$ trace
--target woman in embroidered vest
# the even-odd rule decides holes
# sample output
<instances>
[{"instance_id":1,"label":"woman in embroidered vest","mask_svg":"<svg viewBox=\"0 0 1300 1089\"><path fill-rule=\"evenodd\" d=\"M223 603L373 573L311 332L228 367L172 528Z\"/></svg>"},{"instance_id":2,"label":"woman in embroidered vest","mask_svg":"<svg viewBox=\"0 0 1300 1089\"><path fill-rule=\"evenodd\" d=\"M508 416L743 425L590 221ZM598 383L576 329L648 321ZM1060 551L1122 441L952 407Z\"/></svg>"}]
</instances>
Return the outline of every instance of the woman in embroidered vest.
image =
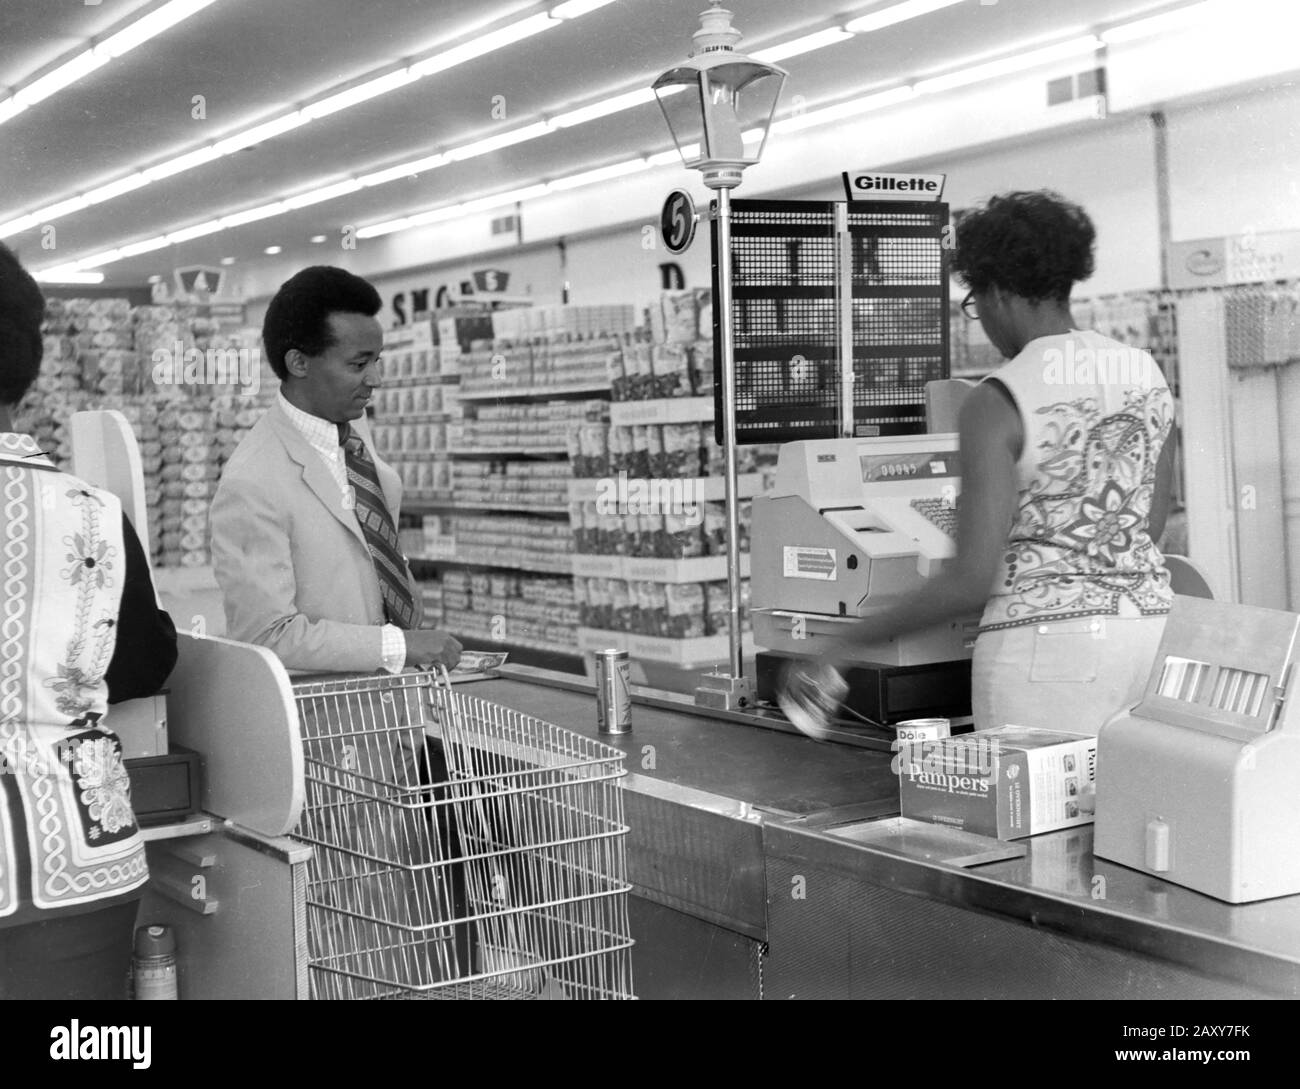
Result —
<instances>
[{"instance_id":1,"label":"woman in embroidered vest","mask_svg":"<svg viewBox=\"0 0 1300 1089\"><path fill-rule=\"evenodd\" d=\"M953 269L970 290L962 306L1008 361L970 392L959 419L963 487L958 510L958 554L942 573L897 605L855 625L844 646L863 645L982 611L973 664L972 712L977 730L1015 724L1094 734L1115 712L1138 701L1152 665L1172 598L1168 571L1157 545L1168 510L1173 467L1174 404L1165 379L1149 353L1075 327L1068 304L1073 286L1093 274L1095 230L1084 210L1051 192L1016 192L1000 196L958 218ZM843 690L844 652L838 647L788 681L792 693Z\"/></svg>"},{"instance_id":2,"label":"woman in embroidered vest","mask_svg":"<svg viewBox=\"0 0 1300 1089\"><path fill-rule=\"evenodd\" d=\"M4 615L0 622L0 998L123 998L138 901L148 877L144 849L131 805L129 783L116 737L101 724L111 703L158 692L176 662L175 627L158 607L143 550L117 499L57 470L30 437L13 432L12 412L35 380L42 356L43 299L38 287L7 248L0 244L0 575Z\"/></svg>"}]
</instances>

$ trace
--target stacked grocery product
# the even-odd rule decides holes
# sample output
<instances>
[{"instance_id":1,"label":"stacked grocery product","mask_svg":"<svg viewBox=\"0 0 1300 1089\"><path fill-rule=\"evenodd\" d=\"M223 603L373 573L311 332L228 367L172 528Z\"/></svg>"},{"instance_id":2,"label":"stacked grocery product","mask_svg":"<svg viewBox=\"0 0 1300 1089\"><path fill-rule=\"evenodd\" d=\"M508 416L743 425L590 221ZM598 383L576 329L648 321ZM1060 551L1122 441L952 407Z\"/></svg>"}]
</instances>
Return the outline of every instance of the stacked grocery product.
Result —
<instances>
[{"instance_id":1,"label":"stacked grocery product","mask_svg":"<svg viewBox=\"0 0 1300 1089\"><path fill-rule=\"evenodd\" d=\"M600 400L542 402L477 406L474 417L465 416L460 444L451 452L460 453L540 453L563 452L567 447L568 436L574 428L587 423L599 422L607 412L607 402Z\"/></svg>"},{"instance_id":2,"label":"stacked grocery product","mask_svg":"<svg viewBox=\"0 0 1300 1089\"><path fill-rule=\"evenodd\" d=\"M511 573L454 570L444 574L438 599L442 625L453 634L547 650L571 650L578 619L572 584L569 579L539 577ZM432 599L426 592L426 611Z\"/></svg>"},{"instance_id":3,"label":"stacked grocery product","mask_svg":"<svg viewBox=\"0 0 1300 1089\"><path fill-rule=\"evenodd\" d=\"M692 422L656 425L613 425L587 420L566 435L573 475L578 478L597 479L625 473L630 477L682 480L708 476L719 476L725 471L725 454L713 439L713 423ZM755 471L760 455L759 447L737 447L737 471L742 474Z\"/></svg>"},{"instance_id":4,"label":"stacked grocery product","mask_svg":"<svg viewBox=\"0 0 1300 1089\"><path fill-rule=\"evenodd\" d=\"M729 587L725 579L705 582L666 583L660 581L595 578L574 578L573 590L582 628L680 640L727 635L729 628ZM741 622L743 631L751 630L749 614L749 579L741 582Z\"/></svg>"},{"instance_id":5,"label":"stacked grocery product","mask_svg":"<svg viewBox=\"0 0 1300 1089\"><path fill-rule=\"evenodd\" d=\"M209 561L207 534L208 511L220 474L215 419L210 403L197 399L174 400L161 408L158 417L162 447L161 479L162 483L160 564L165 567L194 567L207 565Z\"/></svg>"},{"instance_id":6,"label":"stacked grocery product","mask_svg":"<svg viewBox=\"0 0 1300 1089\"><path fill-rule=\"evenodd\" d=\"M54 299L47 300L44 361L37 381L19 409L17 426L31 433L61 467L71 468L71 438L67 423L74 411L114 409L123 413L137 438L142 464L149 529L147 545L155 564L197 567L207 562L207 506L222 464L273 397L277 383L255 348L257 333L235 328L241 306L180 303L132 308L126 299Z\"/></svg>"},{"instance_id":7,"label":"stacked grocery product","mask_svg":"<svg viewBox=\"0 0 1300 1089\"><path fill-rule=\"evenodd\" d=\"M449 518L449 527L459 555L469 561L478 561L488 565L554 573L567 573L571 567L569 557L573 550L572 533L567 523L551 519L487 515L464 515Z\"/></svg>"},{"instance_id":8,"label":"stacked grocery product","mask_svg":"<svg viewBox=\"0 0 1300 1089\"><path fill-rule=\"evenodd\" d=\"M609 358L609 374L613 400L618 401L643 400L713 395L714 362L711 291L701 290L664 293L656 304L649 307L649 327L625 338L620 352Z\"/></svg>"},{"instance_id":9,"label":"stacked grocery product","mask_svg":"<svg viewBox=\"0 0 1300 1089\"><path fill-rule=\"evenodd\" d=\"M545 509L557 511L567 509L569 469L563 462L533 462L523 461L489 462L456 462L452 467L452 490L457 502L470 506L478 505Z\"/></svg>"}]
</instances>

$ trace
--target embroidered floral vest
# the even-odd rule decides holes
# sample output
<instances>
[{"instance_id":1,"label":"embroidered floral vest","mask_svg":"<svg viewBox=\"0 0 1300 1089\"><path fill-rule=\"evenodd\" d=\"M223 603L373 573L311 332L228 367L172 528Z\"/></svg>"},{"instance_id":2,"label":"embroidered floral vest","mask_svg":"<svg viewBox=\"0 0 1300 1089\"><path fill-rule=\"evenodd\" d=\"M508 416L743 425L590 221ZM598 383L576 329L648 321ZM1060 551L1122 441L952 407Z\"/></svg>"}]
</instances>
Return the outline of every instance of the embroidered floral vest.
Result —
<instances>
[{"instance_id":1,"label":"embroidered floral vest","mask_svg":"<svg viewBox=\"0 0 1300 1089\"><path fill-rule=\"evenodd\" d=\"M0 432L0 734L0 921L18 911L22 889L16 859L29 858L31 905L42 910L70 907L129 892L148 878L144 849L130 801L129 783L116 737L98 724L107 710L106 670L112 658L126 567L118 499L54 468L28 436Z\"/></svg>"},{"instance_id":2,"label":"embroidered floral vest","mask_svg":"<svg viewBox=\"0 0 1300 1089\"><path fill-rule=\"evenodd\" d=\"M1172 427L1175 406L1166 381L1151 356L1090 331L1035 339L1015 358L984 380L1000 382L1016 401L1025 439L1018 467L1020 502L980 630L985 631L1052 620L1118 614L1122 598L1131 601L1144 616L1168 613L1172 599L1168 571L1147 527L1159 455Z\"/></svg>"}]
</instances>

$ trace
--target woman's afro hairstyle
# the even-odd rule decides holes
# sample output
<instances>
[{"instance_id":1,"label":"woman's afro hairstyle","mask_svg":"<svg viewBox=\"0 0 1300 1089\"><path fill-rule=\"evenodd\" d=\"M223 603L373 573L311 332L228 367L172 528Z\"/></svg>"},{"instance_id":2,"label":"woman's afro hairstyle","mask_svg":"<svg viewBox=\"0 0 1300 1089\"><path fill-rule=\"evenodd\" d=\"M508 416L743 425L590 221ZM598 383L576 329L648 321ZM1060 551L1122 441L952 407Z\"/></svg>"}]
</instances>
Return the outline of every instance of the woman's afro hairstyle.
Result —
<instances>
[{"instance_id":1,"label":"woman's afro hairstyle","mask_svg":"<svg viewBox=\"0 0 1300 1089\"><path fill-rule=\"evenodd\" d=\"M1094 270L1095 227L1083 208L1048 190L1029 192L1013 192L990 198L984 206L959 213L956 219L956 245L952 268L970 290L980 293L993 285L1033 302L1045 300L1067 301L1074 284L1089 278Z\"/></svg>"}]
</instances>

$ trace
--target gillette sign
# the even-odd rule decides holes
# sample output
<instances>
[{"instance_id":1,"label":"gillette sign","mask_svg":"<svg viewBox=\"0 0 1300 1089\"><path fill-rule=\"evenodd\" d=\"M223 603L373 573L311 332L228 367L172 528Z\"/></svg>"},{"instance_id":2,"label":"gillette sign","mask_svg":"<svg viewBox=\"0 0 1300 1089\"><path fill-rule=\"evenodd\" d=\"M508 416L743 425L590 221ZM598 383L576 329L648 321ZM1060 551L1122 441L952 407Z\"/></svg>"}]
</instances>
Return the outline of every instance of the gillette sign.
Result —
<instances>
[{"instance_id":1,"label":"gillette sign","mask_svg":"<svg viewBox=\"0 0 1300 1089\"><path fill-rule=\"evenodd\" d=\"M861 172L845 172L843 176L849 201L941 201L947 175L939 174L899 174L865 171Z\"/></svg>"}]
</instances>

